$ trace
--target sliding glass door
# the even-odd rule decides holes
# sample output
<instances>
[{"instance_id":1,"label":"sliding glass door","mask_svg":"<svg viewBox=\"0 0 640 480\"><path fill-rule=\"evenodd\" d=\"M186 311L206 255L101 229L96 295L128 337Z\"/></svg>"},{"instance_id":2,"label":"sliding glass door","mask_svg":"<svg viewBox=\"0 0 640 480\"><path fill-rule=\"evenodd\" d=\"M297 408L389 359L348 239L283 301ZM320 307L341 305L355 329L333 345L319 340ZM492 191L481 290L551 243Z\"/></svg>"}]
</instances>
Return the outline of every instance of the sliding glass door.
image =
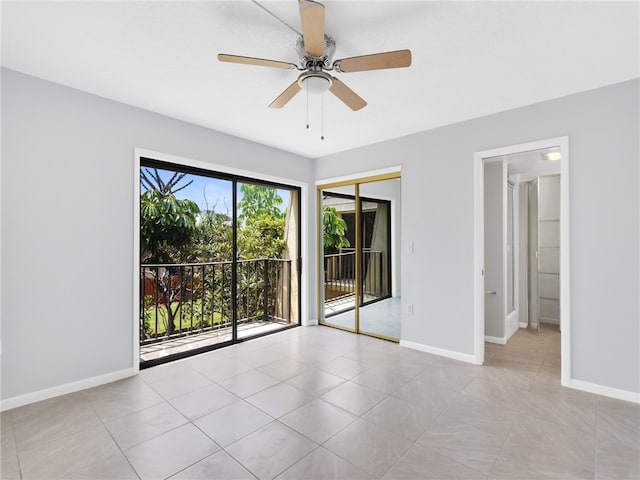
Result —
<instances>
[{"instance_id":1,"label":"sliding glass door","mask_svg":"<svg viewBox=\"0 0 640 480\"><path fill-rule=\"evenodd\" d=\"M300 197L298 188L160 162L150 159L141 159L140 220L140 365L146 367L299 324L300 240L299 221Z\"/></svg>"},{"instance_id":2,"label":"sliding glass door","mask_svg":"<svg viewBox=\"0 0 640 480\"><path fill-rule=\"evenodd\" d=\"M400 199L399 177L374 181L349 184L326 185L319 187L318 192L320 238L322 245L319 267L321 274L319 281L320 310L319 315L322 324L392 340L400 338L400 316L399 289L394 296L392 285L393 271L392 258L394 254L391 241L393 224L392 213Z\"/></svg>"}]
</instances>

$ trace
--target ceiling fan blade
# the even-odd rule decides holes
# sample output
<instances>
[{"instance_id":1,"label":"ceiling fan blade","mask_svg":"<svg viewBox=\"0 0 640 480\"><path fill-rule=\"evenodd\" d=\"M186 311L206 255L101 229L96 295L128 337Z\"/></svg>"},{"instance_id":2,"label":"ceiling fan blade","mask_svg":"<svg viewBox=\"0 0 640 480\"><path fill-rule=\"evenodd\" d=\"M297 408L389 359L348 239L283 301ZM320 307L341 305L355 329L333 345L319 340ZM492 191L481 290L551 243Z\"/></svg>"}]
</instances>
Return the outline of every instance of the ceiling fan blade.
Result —
<instances>
[{"instance_id":1,"label":"ceiling fan blade","mask_svg":"<svg viewBox=\"0 0 640 480\"><path fill-rule=\"evenodd\" d=\"M325 11L325 6L312 0L299 0L299 4L302 28L304 45L306 53L310 56L317 57L322 57L324 53Z\"/></svg>"},{"instance_id":2,"label":"ceiling fan blade","mask_svg":"<svg viewBox=\"0 0 640 480\"><path fill-rule=\"evenodd\" d=\"M218 54L218 60L222 62L236 63L269 67L285 69L297 69L296 65L292 63L285 62L259 58L225 54Z\"/></svg>"},{"instance_id":3,"label":"ceiling fan blade","mask_svg":"<svg viewBox=\"0 0 640 480\"><path fill-rule=\"evenodd\" d=\"M367 102L357 95L357 94L338 79L332 76L332 84L329 90L350 108L355 111L359 110L366 106Z\"/></svg>"},{"instance_id":4,"label":"ceiling fan blade","mask_svg":"<svg viewBox=\"0 0 640 480\"><path fill-rule=\"evenodd\" d=\"M340 72L353 72L394 68L407 67L411 65L411 53L409 49L381 53L361 56L351 57L337 60L333 62Z\"/></svg>"},{"instance_id":5,"label":"ceiling fan blade","mask_svg":"<svg viewBox=\"0 0 640 480\"><path fill-rule=\"evenodd\" d=\"M299 85L297 79L279 95L269 106L271 108L281 108L287 104L301 89L300 85Z\"/></svg>"}]
</instances>

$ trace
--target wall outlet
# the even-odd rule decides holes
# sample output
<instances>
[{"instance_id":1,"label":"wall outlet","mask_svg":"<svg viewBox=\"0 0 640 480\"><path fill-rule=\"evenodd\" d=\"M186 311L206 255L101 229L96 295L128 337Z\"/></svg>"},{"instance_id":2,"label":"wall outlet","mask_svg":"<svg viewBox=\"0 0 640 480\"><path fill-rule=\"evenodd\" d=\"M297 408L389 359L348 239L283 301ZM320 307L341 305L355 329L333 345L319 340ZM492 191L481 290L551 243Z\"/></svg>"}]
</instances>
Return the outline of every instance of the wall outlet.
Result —
<instances>
[{"instance_id":1,"label":"wall outlet","mask_svg":"<svg viewBox=\"0 0 640 480\"><path fill-rule=\"evenodd\" d=\"M414 311L414 305L412 304L407 304L406 309L407 313L413 315Z\"/></svg>"}]
</instances>

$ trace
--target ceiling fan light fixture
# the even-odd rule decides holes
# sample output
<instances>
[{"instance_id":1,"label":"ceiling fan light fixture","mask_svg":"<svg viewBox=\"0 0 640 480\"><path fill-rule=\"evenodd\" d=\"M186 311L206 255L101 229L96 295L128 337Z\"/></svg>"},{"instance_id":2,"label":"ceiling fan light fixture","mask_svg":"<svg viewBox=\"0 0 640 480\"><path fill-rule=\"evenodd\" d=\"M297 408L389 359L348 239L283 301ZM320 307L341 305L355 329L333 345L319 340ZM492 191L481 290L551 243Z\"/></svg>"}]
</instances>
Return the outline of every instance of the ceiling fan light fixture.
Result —
<instances>
[{"instance_id":1,"label":"ceiling fan light fixture","mask_svg":"<svg viewBox=\"0 0 640 480\"><path fill-rule=\"evenodd\" d=\"M329 90L332 85L332 79L330 75L320 71L312 71L308 72L305 72L299 76L298 83L303 89L309 92L309 94L316 95L320 95Z\"/></svg>"}]
</instances>

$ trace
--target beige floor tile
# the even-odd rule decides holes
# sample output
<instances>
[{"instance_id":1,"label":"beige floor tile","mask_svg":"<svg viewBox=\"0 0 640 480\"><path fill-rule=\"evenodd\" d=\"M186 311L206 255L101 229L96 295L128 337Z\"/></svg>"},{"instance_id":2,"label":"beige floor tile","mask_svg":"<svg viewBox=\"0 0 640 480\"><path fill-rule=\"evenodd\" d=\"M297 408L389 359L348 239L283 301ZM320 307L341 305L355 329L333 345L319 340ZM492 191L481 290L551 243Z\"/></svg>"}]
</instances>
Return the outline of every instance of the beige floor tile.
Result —
<instances>
[{"instance_id":1,"label":"beige floor tile","mask_svg":"<svg viewBox=\"0 0 640 480\"><path fill-rule=\"evenodd\" d=\"M344 379L324 371L320 370L314 368L288 380L286 383L306 392L312 396L318 396L336 387L344 382Z\"/></svg>"},{"instance_id":2,"label":"beige floor tile","mask_svg":"<svg viewBox=\"0 0 640 480\"><path fill-rule=\"evenodd\" d=\"M357 419L357 417L320 399L316 399L279 418L279 421L319 444L323 443Z\"/></svg>"},{"instance_id":3,"label":"beige floor tile","mask_svg":"<svg viewBox=\"0 0 640 480\"><path fill-rule=\"evenodd\" d=\"M213 381L218 382L225 379L253 370L251 366L241 362L232 360L227 357L205 357L195 359L189 363L190 367Z\"/></svg>"},{"instance_id":4,"label":"beige floor tile","mask_svg":"<svg viewBox=\"0 0 640 480\"><path fill-rule=\"evenodd\" d=\"M104 426L98 426L45 444L35 444L31 447L19 448L18 452L23 479L30 479L57 478L90 465L98 461L121 453Z\"/></svg>"},{"instance_id":5,"label":"beige floor tile","mask_svg":"<svg viewBox=\"0 0 640 480\"><path fill-rule=\"evenodd\" d=\"M245 401L239 401L205 416L195 421L194 424L217 443L224 447L238 440L272 422L273 418Z\"/></svg>"},{"instance_id":6,"label":"beige floor tile","mask_svg":"<svg viewBox=\"0 0 640 480\"><path fill-rule=\"evenodd\" d=\"M458 390L442 385L424 382L416 378L414 378L392 393L393 397L399 398L421 408L430 410L433 413L441 413L449 408L451 402L461 394Z\"/></svg>"},{"instance_id":7,"label":"beige floor tile","mask_svg":"<svg viewBox=\"0 0 640 480\"><path fill-rule=\"evenodd\" d=\"M525 448L521 446L507 445L503 449L488 478L498 480L543 480L547 479L570 480L583 480L595 478L593 467L589 468L579 464L575 464L566 461L559 456L555 456Z\"/></svg>"},{"instance_id":8,"label":"beige floor tile","mask_svg":"<svg viewBox=\"0 0 640 480\"><path fill-rule=\"evenodd\" d=\"M468 480L485 479L487 476L449 458L415 443L408 452L399 459L386 473L382 478L385 480L415 480L419 479L430 480L452 480L463 479Z\"/></svg>"},{"instance_id":9,"label":"beige floor tile","mask_svg":"<svg viewBox=\"0 0 640 480\"><path fill-rule=\"evenodd\" d=\"M316 444L279 422L273 422L226 448L227 452L260 479L272 479L300 460L315 448Z\"/></svg>"},{"instance_id":10,"label":"beige floor tile","mask_svg":"<svg viewBox=\"0 0 640 480\"><path fill-rule=\"evenodd\" d=\"M343 356L341 356L328 362L317 365L317 368L342 378L345 379L350 379L359 374L367 368L366 364Z\"/></svg>"},{"instance_id":11,"label":"beige floor tile","mask_svg":"<svg viewBox=\"0 0 640 480\"><path fill-rule=\"evenodd\" d=\"M307 455L301 460L292 466L283 473L277 477L277 480L325 480L332 479L336 480L340 479L351 480L370 480L373 478L365 472L323 448L319 447Z\"/></svg>"},{"instance_id":12,"label":"beige floor tile","mask_svg":"<svg viewBox=\"0 0 640 480\"><path fill-rule=\"evenodd\" d=\"M212 381L203 375L193 370L187 369L176 374L160 379L149 384L153 389L163 397L168 400L205 387L212 384Z\"/></svg>"},{"instance_id":13,"label":"beige floor tile","mask_svg":"<svg viewBox=\"0 0 640 480\"><path fill-rule=\"evenodd\" d=\"M372 368L365 371L350 380L351 381L386 394L390 394L412 379L417 375L422 372L423 367L415 366L405 366L404 368L384 367Z\"/></svg>"},{"instance_id":14,"label":"beige floor tile","mask_svg":"<svg viewBox=\"0 0 640 480\"><path fill-rule=\"evenodd\" d=\"M77 471L64 476L62 480L138 480L138 477L126 459L122 454L118 454L95 463Z\"/></svg>"},{"instance_id":15,"label":"beige floor tile","mask_svg":"<svg viewBox=\"0 0 640 480\"><path fill-rule=\"evenodd\" d=\"M415 378L418 380L428 383L449 388L453 390L460 391L476 377L471 374L472 370L475 374L475 370L469 369L455 365L450 365L451 364L435 364L427 368ZM485 367L477 367L479 369Z\"/></svg>"},{"instance_id":16,"label":"beige floor tile","mask_svg":"<svg viewBox=\"0 0 640 480\"><path fill-rule=\"evenodd\" d=\"M176 397L169 401L174 407L190 420L194 420L212 412L236 402L241 399L218 385L214 384Z\"/></svg>"},{"instance_id":17,"label":"beige floor tile","mask_svg":"<svg viewBox=\"0 0 640 480\"><path fill-rule=\"evenodd\" d=\"M17 455L12 456L7 456L0 459L0 477L4 480L20 480L21 478L20 469Z\"/></svg>"},{"instance_id":18,"label":"beige floor tile","mask_svg":"<svg viewBox=\"0 0 640 480\"><path fill-rule=\"evenodd\" d=\"M604 442L598 442L596 453L595 479L617 479L634 480L640 478L640 447L631 445L614 440Z\"/></svg>"},{"instance_id":19,"label":"beige floor tile","mask_svg":"<svg viewBox=\"0 0 640 480\"><path fill-rule=\"evenodd\" d=\"M324 444L326 449L343 458L348 458L350 462L376 478L380 478L413 444L411 440L392 433L362 419L358 419Z\"/></svg>"},{"instance_id":20,"label":"beige floor tile","mask_svg":"<svg viewBox=\"0 0 640 480\"><path fill-rule=\"evenodd\" d=\"M500 452L505 439L510 429L510 425L497 423L493 425L483 424L481 429L469 423L465 423L454 417L440 416L426 431L418 440L418 443L469 467L486 474L491 470Z\"/></svg>"},{"instance_id":21,"label":"beige floor tile","mask_svg":"<svg viewBox=\"0 0 640 480\"><path fill-rule=\"evenodd\" d=\"M527 415L522 412L515 421L505 443L505 448L509 447L510 454L503 459L503 463L510 464L513 458L521 458L514 452L518 449L530 452L532 457L540 456L549 460L549 468L553 467L572 475L580 474L593 476L595 469L595 432L588 434L582 431L559 426L558 424Z\"/></svg>"},{"instance_id":22,"label":"beige floor tile","mask_svg":"<svg viewBox=\"0 0 640 480\"><path fill-rule=\"evenodd\" d=\"M497 423L511 425L518 415L518 410L511 409L494 405L490 402L476 399L467 395L461 394L453 399L450 403L448 409L442 413L448 416L456 418L469 424L482 428L485 424L492 425Z\"/></svg>"},{"instance_id":23,"label":"beige floor tile","mask_svg":"<svg viewBox=\"0 0 640 480\"><path fill-rule=\"evenodd\" d=\"M77 401L53 404L49 407L35 412L30 415L24 416L13 422L13 434L18 448L25 448L36 443L46 443L101 425L100 419L90 404L82 398L74 397Z\"/></svg>"},{"instance_id":24,"label":"beige floor tile","mask_svg":"<svg viewBox=\"0 0 640 480\"><path fill-rule=\"evenodd\" d=\"M562 427L566 427L583 431L587 434L594 435L596 424L597 398L590 395L582 395L578 391L573 394L544 390L540 390L532 391L525 399L523 411L532 416L553 422Z\"/></svg>"},{"instance_id":25,"label":"beige floor tile","mask_svg":"<svg viewBox=\"0 0 640 480\"><path fill-rule=\"evenodd\" d=\"M471 382L462 390L462 394L469 396L475 399L489 403L495 406L515 410L520 410L524 404L529 394L529 391L516 388L500 383L492 383L482 379L476 378Z\"/></svg>"},{"instance_id":26,"label":"beige floor tile","mask_svg":"<svg viewBox=\"0 0 640 480\"><path fill-rule=\"evenodd\" d=\"M199 461L217 451L219 447L205 435L191 424L187 424L129 449L124 452L129 461L142 480L166 478Z\"/></svg>"},{"instance_id":27,"label":"beige floor tile","mask_svg":"<svg viewBox=\"0 0 640 480\"><path fill-rule=\"evenodd\" d=\"M280 382L275 378L268 375L257 370L252 370L217 382L223 387L239 397L244 398L259 392Z\"/></svg>"},{"instance_id":28,"label":"beige floor tile","mask_svg":"<svg viewBox=\"0 0 640 480\"><path fill-rule=\"evenodd\" d=\"M125 450L165 433L187 423L187 419L168 403L164 402L159 404L110 421L105 424L114 439L122 450Z\"/></svg>"},{"instance_id":29,"label":"beige floor tile","mask_svg":"<svg viewBox=\"0 0 640 480\"><path fill-rule=\"evenodd\" d=\"M103 422L106 422L163 402L165 400L142 380L136 377L132 377L127 379L90 389L85 392L87 398Z\"/></svg>"},{"instance_id":30,"label":"beige floor tile","mask_svg":"<svg viewBox=\"0 0 640 480\"><path fill-rule=\"evenodd\" d=\"M277 361L259 367L258 370L281 381L285 381L297 376L312 368L307 365L290 358L284 358Z\"/></svg>"},{"instance_id":31,"label":"beige floor tile","mask_svg":"<svg viewBox=\"0 0 640 480\"><path fill-rule=\"evenodd\" d=\"M309 394L285 383L279 383L245 399L245 400L276 419L313 399Z\"/></svg>"},{"instance_id":32,"label":"beige floor tile","mask_svg":"<svg viewBox=\"0 0 640 480\"><path fill-rule=\"evenodd\" d=\"M400 399L393 397L387 397L381 402L365 414L362 418L384 429L406 438L412 441L416 441L422 434L437 418L438 414L428 409L425 409Z\"/></svg>"},{"instance_id":33,"label":"beige floor tile","mask_svg":"<svg viewBox=\"0 0 640 480\"><path fill-rule=\"evenodd\" d=\"M211 455L169 478L172 480L255 480L254 476L228 454L222 450Z\"/></svg>"},{"instance_id":34,"label":"beige floor tile","mask_svg":"<svg viewBox=\"0 0 640 480\"><path fill-rule=\"evenodd\" d=\"M357 416L361 415L376 405L385 398L384 394L380 392L357 384L350 381L347 381L320 397L324 400Z\"/></svg>"}]
</instances>

